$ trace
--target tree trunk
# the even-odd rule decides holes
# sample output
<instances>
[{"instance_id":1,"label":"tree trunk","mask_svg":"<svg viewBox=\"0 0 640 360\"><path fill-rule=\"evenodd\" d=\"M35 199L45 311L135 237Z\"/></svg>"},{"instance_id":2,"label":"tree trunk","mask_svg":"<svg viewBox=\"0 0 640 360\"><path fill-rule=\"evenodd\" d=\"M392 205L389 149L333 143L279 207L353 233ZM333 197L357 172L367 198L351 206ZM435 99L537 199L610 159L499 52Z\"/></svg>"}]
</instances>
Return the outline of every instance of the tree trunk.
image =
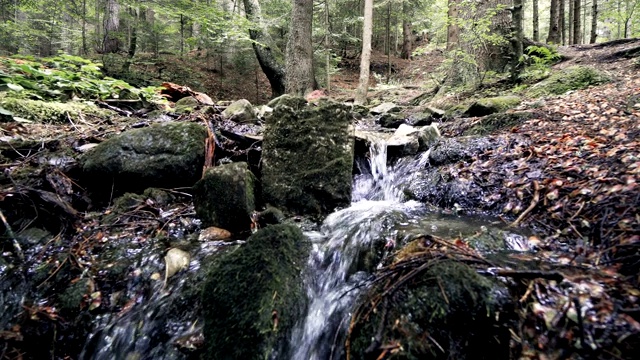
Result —
<instances>
[{"instance_id":1,"label":"tree trunk","mask_svg":"<svg viewBox=\"0 0 640 360\"><path fill-rule=\"evenodd\" d=\"M566 45L567 41L566 21L565 0L558 0L559 4L559 28L561 40L562 45Z\"/></svg>"},{"instance_id":2,"label":"tree trunk","mask_svg":"<svg viewBox=\"0 0 640 360\"><path fill-rule=\"evenodd\" d=\"M459 40L459 34L460 30L457 22L459 15L458 16L459 11L458 7L459 5L458 0L448 0L448 12L447 17L448 17L447 40L447 51L457 48Z\"/></svg>"},{"instance_id":3,"label":"tree trunk","mask_svg":"<svg viewBox=\"0 0 640 360\"><path fill-rule=\"evenodd\" d=\"M286 51L286 92L293 95L304 96L313 90L314 86L313 57L312 34L313 8L313 0L292 0L292 6L291 19L289 31L289 36Z\"/></svg>"},{"instance_id":4,"label":"tree trunk","mask_svg":"<svg viewBox=\"0 0 640 360\"><path fill-rule=\"evenodd\" d=\"M573 0L573 34L573 38L574 44L580 44L581 42L581 32L580 21L581 13L580 15L581 9L581 0Z\"/></svg>"},{"instance_id":5,"label":"tree trunk","mask_svg":"<svg viewBox=\"0 0 640 360\"><path fill-rule=\"evenodd\" d=\"M574 0L568 0L569 5L568 18L568 44L571 45L575 44L574 37L574 24L573 20L574 12Z\"/></svg>"},{"instance_id":6,"label":"tree trunk","mask_svg":"<svg viewBox=\"0 0 640 360\"><path fill-rule=\"evenodd\" d=\"M331 89L331 82L330 84L331 76L331 59L330 38L330 34L329 11L329 0L325 0L325 33L324 42L326 55L325 53L325 63L326 81L325 88L328 93Z\"/></svg>"},{"instance_id":7,"label":"tree trunk","mask_svg":"<svg viewBox=\"0 0 640 360\"><path fill-rule=\"evenodd\" d=\"M590 35L590 44L592 44L596 43L597 33L597 23L598 7L597 0L593 0L592 9L592 19Z\"/></svg>"},{"instance_id":8,"label":"tree trunk","mask_svg":"<svg viewBox=\"0 0 640 360\"><path fill-rule=\"evenodd\" d=\"M285 75L283 54L275 44L268 32L264 21L261 14L261 9L258 0L243 0L246 18L253 24L255 24L255 28L249 30L250 38L254 41L253 48L261 68L270 82L273 98L285 93Z\"/></svg>"},{"instance_id":9,"label":"tree trunk","mask_svg":"<svg viewBox=\"0 0 640 360\"><path fill-rule=\"evenodd\" d=\"M547 40L547 43L558 44L560 43L559 22L559 10L558 12L559 5L558 0L551 0L550 9L550 19L549 32Z\"/></svg>"},{"instance_id":10,"label":"tree trunk","mask_svg":"<svg viewBox=\"0 0 640 360\"><path fill-rule=\"evenodd\" d=\"M371 50L372 27L373 13L373 0L365 0L364 7L364 22L363 27L362 48L360 68L359 86L356 92L355 100L355 104L366 104L367 98L366 100L369 83L369 73Z\"/></svg>"},{"instance_id":11,"label":"tree trunk","mask_svg":"<svg viewBox=\"0 0 640 360\"><path fill-rule=\"evenodd\" d=\"M523 0L513 0L512 20L513 28L511 39L514 54L514 58L512 60L512 69L511 73L512 81L516 82L519 74L522 69L520 65L520 60L523 55L523 41L524 37L523 22Z\"/></svg>"},{"instance_id":12,"label":"tree trunk","mask_svg":"<svg viewBox=\"0 0 640 360\"><path fill-rule=\"evenodd\" d=\"M121 42L118 35L120 20L119 14L120 6L116 0L107 0L107 5L105 17L104 34L103 45L102 47L103 53L114 53L118 52L121 46Z\"/></svg>"},{"instance_id":13,"label":"tree trunk","mask_svg":"<svg viewBox=\"0 0 640 360\"><path fill-rule=\"evenodd\" d=\"M537 42L539 41L539 27L538 0L533 0L533 40Z\"/></svg>"},{"instance_id":14,"label":"tree trunk","mask_svg":"<svg viewBox=\"0 0 640 360\"><path fill-rule=\"evenodd\" d=\"M401 58L405 59L409 59L413 50L413 42L412 25L411 18L412 16L411 11L411 7L407 0L403 1L402 15L403 14L402 20L403 40Z\"/></svg>"}]
</instances>

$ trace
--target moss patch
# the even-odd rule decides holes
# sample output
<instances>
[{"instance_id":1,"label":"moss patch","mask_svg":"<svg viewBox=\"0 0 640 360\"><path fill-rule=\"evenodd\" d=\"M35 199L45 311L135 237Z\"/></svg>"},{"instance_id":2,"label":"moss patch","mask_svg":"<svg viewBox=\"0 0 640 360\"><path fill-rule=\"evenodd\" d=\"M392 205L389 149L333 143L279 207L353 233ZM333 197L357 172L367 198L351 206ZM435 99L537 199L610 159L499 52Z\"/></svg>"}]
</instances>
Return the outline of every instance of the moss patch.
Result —
<instances>
[{"instance_id":1,"label":"moss patch","mask_svg":"<svg viewBox=\"0 0 640 360\"><path fill-rule=\"evenodd\" d=\"M419 276L415 276L413 281L400 287L397 291L387 294L379 304L376 311L368 312L369 316L361 318L352 333L351 352L352 358L376 358L381 351L379 346L372 346L372 339L380 344L389 344L398 343L402 348L391 357L396 359L509 359L509 333L496 325L497 301L495 295L497 286L488 279L478 275L473 269L462 263L450 260L444 261L435 260Z\"/></svg>"},{"instance_id":2,"label":"moss patch","mask_svg":"<svg viewBox=\"0 0 640 360\"><path fill-rule=\"evenodd\" d=\"M518 96L500 96L498 97L484 98L476 100L464 113L465 116L473 117L484 116L504 111L520 104L521 100Z\"/></svg>"},{"instance_id":3,"label":"moss patch","mask_svg":"<svg viewBox=\"0 0 640 360\"><path fill-rule=\"evenodd\" d=\"M224 256L212 266L203 290L204 333L207 344L204 358L223 360L247 359L264 360L286 353L292 328L297 320L303 315L306 308L306 297L301 274L309 252L309 245L300 229L293 225L277 224L260 230L249 238L244 246Z\"/></svg>"},{"instance_id":4,"label":"moss patch","mask_svg":"<svg viewBox=\"0 0 640 360\"><path fill-rule=\"evenodd\" d=\"M463 133L463 135L484 135L489 134L497 130L515 126L532 117L534 115L529 112L514 112L512 113L505 113L493 114L485 117L478 123L467 129Z\"/></svg>"},{"instance_id":5,"label":"moss patch","mask_svg":"<svg viewBox=\"0 0 640 360\"><path fill-rule=\"evenodd\" d=\"M536 97L548 95L560 95L572 90L579 90L594 85L598 85L612 80L604 73L594 68L586 66L572 66L563 69L553 74L545 80L529 88L526 92L526 97Z\"/></svg>"},{"instance_id":6,"label":"moss patch","mask_svg":"<svg viewBox=\"0 0 640 360\"><path fill-rule=\"evenodd\" d=\"M113 113L85 103L73 102L53 102L5 97L0 100L0 106L14 113L14 115L20 117L40 123L68 123L70 119L74 121L78 120L83 116L107 117L113 115Z\"/></svg>"}]
</instances>

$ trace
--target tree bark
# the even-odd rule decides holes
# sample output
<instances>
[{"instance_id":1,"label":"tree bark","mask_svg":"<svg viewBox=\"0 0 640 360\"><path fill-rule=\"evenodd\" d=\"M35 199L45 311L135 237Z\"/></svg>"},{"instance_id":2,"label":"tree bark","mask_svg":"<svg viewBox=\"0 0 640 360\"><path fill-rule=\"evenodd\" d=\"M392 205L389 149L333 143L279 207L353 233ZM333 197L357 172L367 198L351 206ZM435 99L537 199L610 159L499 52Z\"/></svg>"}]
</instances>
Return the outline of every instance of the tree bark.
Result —
<instances>
[{"instance_id":1,"label":"tree bark","mask_svg":"<svg viewBox=\"0 0 640 360\"><path fill-rule=\"evenodd\" d=\"M288 40L286 52L286 92L293 95L304 96L313 90L314 86L313 58L312 35L313 7L313 0L292 0L292 9Z\"/></svg>"},{"instance_id":2,"label":"tree bark","mask_svg":"<svg viewBox=\"0 0 640 360\"><path fill-rule=\"evenodd\" d=\"M403 39L403 43L402 47L401 58L405 59L409 59L413 50L413 40L412 27L411 16L412 18L411 10L411 6L408 2L408 0L404 0L403 3L402 13L403 15L402 21Z\"/></svg>"},{"instance_id":3,"label":"tree bark","mask_svg":"<svg viewBox=\"0 0 640 360\"><path fill-rule=\"evenodd\" d=\"M598 5L597 0L593 0L592 9L592 19L590 35L590 44L592 44L596 43L597 33L597 25Z\"/></svg>"},{"instance_id":4,"label":"tree bark","mask_svg":"<svg viewBox=\"0 0 640 360\"><path fill-rule=\"evenodd\" d=\"M364 9L364 16L361 59L359 83L354 102L361 105L366 103L366 100L369 83L369 73L371 49L373 10L373 0L365 0Z\"/></svg>"},{"instance_id":5,"label":"tree bark","mask_svg":"<svg viewBox=\"0 0 640 360\"><path fill-rule=\"evenodd\" d=\"M551 0L550 11L550 18L549 33L547 39L547 43L559 44L561 39L560 40L559 25L559 10L558 12L559 5L558 0Z\"/></svg>"},{"instance_id":6,"label":"tree bark","mask_svg":"<svg viewBox=\"0 0 640 360\"><path fill-rule=\"evenodd\" d=\"M523 55L523 41L524 37L523 22L523 0L513 0L512 20L513 28L511 39L514 54L514 58L512 60L512 67L511 76L513 82L517 82L518 76L521 70L520 61Z\"/></svg>"},{"instance_id":7,"label":"tree bark","mask_svg":"<svg viewBox=\"0 0 640 360\"><path fill-rule=\"evenodd\" d=\"M104 31L103 45L102 47L103 53L115 53L119 51L121 44L118 34L120 21L119 13L120 9L120 6L116 0L108 0L106 9Z\"/></svg>"},{"instance_id":8,"label":"tree bark","mask_svg":"<svg viewBox=\"0 0 640 360\"><path fill-rule=\"evenodd\" d=\"M283 54L275 44L268 32L264 21L262 17L260 5L258 0L243 0L246 18L256 27L249 29L250 37L253 41L253 48L261 68L270 82L273 98L285 93L285 81L284 58Z\"/></svg>"},{"instance_id":9,"label":"tree bark","mask_svg":"<svg viewBox=\"0 0 640 360\"><path fill-rule=\"evenodd\" d=\"M565 1L567 0L558 0L559 4L559 9L558 7L559 15L559 30L560 34L561 42L562 45L566 45L567 41L566 26L566 20Z\"/></svg>"},{"instance_id":10,"label":"tree bark","mask_svg":"<svg viewBox=\"0 0 640 360\"><path fill-rule=\"evenodd\" d=\"M533 40L537 42L539 41L539 15L538 10L539 12L538 4L538 0L533 0L533 29Z\"/></svg>"},{"instance_id":11,"label":"tree bark","mask_svg":"<svg viewBox=\"0 0 640 360\"><path fill-rule=\"evenodd\" d=\"M573 43L576 44L580 44L581 42L581 30L580 23L581 13L580 15L581 9L581 0L573 0L574 5L573 6Z\"/></svg>"},{"instance_id":12,"label":"tree bark","mask_svg":"<svg viewBox=\"0 0 640 360\"><path fill-rule=\"evenodd\" d=\"M459 15L458 14L459 12L458 5L459 7L458 0L448 0L448 11L447 15L448 19L447 38L447 51L454 49L458 46L460 29L457 23Z\"/></svg>"}]
</instances>

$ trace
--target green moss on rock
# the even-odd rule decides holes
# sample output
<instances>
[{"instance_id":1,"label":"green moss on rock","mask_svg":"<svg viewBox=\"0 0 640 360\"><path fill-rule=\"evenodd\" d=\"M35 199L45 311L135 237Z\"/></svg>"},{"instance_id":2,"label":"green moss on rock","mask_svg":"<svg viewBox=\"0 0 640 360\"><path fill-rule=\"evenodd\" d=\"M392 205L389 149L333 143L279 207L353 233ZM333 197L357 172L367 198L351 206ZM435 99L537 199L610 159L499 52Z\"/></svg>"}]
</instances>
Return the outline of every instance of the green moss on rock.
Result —
<instances>
[{"instance_id":1,"label":"green moss on rock","mask_svg":"<svg viewBox=\"0 0 640 360\"><path fill-rule=\"evenodd\" d=\"M120 194L126 192L140 192L149 187L156 187L167 188L185 186L191 186L200 178L204 161L204 144L207 134L205 128L198 124L177 122L153 125L147 128L129 130L100 144L87 153L81 160L82 168L88 184L95 190L110 194L112 189L116 193Z\"/></svg>"},{"instance_id":2,"label":"green moss on rock","mask_svg":"<svg viewBox=\"0 0 640 360\"><path fill-rule=\"evenodd\" d=\"M256 179L250 170L247 163L241 162L222 165L208 169L201 180L194 185L194 205L197 214L205 226L214 226L226 229L233 232L240 232L250 230L251 214L255 209L255 199L254 190Z\"/></svg>"},{"instance_id":3,"label":"green moss on rock","mask_svg":"<svg viewBox=\"0 0 640 360\"><path fill-rule=\"evenodd\" d=\"M533 114L529 112L515 112L511 113L500 113L487 116L470 128L466 129L463 133L463 135L484 135L489 134L497 130L515 126L533 117Z\"/></svg>"},{"instance_id":4,"label":"green moss on rock","mask_svg":"<svg viewBox=\"0 0 640 360\"><path fill-rule=\"evenodd\" d=\"M77 102L56 102L13 98L5 97L0 100L0 106L10 111L16 116L40 123L68 123L70 118L74 121L79 120L81 116L107 117L114 114L93 105Z\"/></svg>"},{"instance_id":5,"label":"green moss on rock","mask_svg":"<svg viewBox=\"0 0 640 360\"><path fill-rule=\"evenodd\" d=\"M498 97L484 98L476 100L464 113L465 116L474 117L484 116L505 111L520 104L521 100L518 96L500 96Z\"/></svg>"},{"instance_id":6,"label":"green moss on rock","mask_svg":"<svg viewBox=\"0 0 640 360\"><path fill-rule=\"evenodd\" d=\"M588 66L571 66L554 73L547 79L529 88L526 92L527 97L537 97L547 95L560 95L572 90L579 90L593 85L597 85L611 81L610 77L598 70Z\"/></svg>"},{"instance_id":7,"label":"green moss on rock","mask_svg":"<svg viewBox=\"0 0 640 360\"><path fill-rule=\"evenodd\" d=\"M391 357L395 359L509 359L509 335L505 327L500 327L496 320L499 307L499 302L496 296L499 287L488 279L477 274L474 269L460 262L448 261L435 261L412 281L404 284L395 292L380 302L377 311L368 312L369 316L360 320L354 328L351 338L351 356L356 359L375 358L380 354L379 346L371 346L374 338L381 344L399 342L401 349Z\"/></svg>"},{"instance_id":8,"label":"green moss on rock","mask_svg":"<svg viewBox=\"0 0 640 360\"><path fill-rule=\"evenodd\" d=\"M324 215L341 206L349 205L351 195L354 139L349 108L343 105L321 100L318 106L307 106L304 98L282 98L278 105L267 119L267 126L265 130L262 161L263 169L263 193L266 202L284 210L296 213L310 215Z\"/></svg>"},{"instance_id":9,"label":"green moss on rock","mask_svg":"<svg viewBox=\"0 0 640 360\"><path fill-rule=\"evenodd\" d=\"M250 360L281 359L288 350L290 335L295 322L303 316L307 301L302 278L302 271L309 252L309 245L300 229L293 225L277 224L260 230L249 238L246 244L235 251L224 255L212 266L203 289L204 331L206 346L204 358L220 360Z\"/></svg>"}]
</instances>

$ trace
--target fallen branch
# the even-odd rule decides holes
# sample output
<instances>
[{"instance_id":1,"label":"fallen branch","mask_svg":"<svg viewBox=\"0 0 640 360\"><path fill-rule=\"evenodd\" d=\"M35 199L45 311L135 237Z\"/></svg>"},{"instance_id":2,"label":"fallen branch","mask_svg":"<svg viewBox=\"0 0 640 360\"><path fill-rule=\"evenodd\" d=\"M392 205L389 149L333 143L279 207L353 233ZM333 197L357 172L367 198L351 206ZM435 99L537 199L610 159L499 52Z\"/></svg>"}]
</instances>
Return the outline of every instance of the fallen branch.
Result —
<instances>
[{"instance_id":1,"label":"fallen branch","mask_svg":"<svg viewBox=\"0 0 640 360\"><path fill-rule=\"evenodd\" d=\"M535 207L538 204L539 200L539 184L537 180L534 180L533 183L534 189L534 193L533 198L529 206L514 222L509 225L509 227L515 227L519 225L524 219Z\"/></svg>"}]
</instances>

